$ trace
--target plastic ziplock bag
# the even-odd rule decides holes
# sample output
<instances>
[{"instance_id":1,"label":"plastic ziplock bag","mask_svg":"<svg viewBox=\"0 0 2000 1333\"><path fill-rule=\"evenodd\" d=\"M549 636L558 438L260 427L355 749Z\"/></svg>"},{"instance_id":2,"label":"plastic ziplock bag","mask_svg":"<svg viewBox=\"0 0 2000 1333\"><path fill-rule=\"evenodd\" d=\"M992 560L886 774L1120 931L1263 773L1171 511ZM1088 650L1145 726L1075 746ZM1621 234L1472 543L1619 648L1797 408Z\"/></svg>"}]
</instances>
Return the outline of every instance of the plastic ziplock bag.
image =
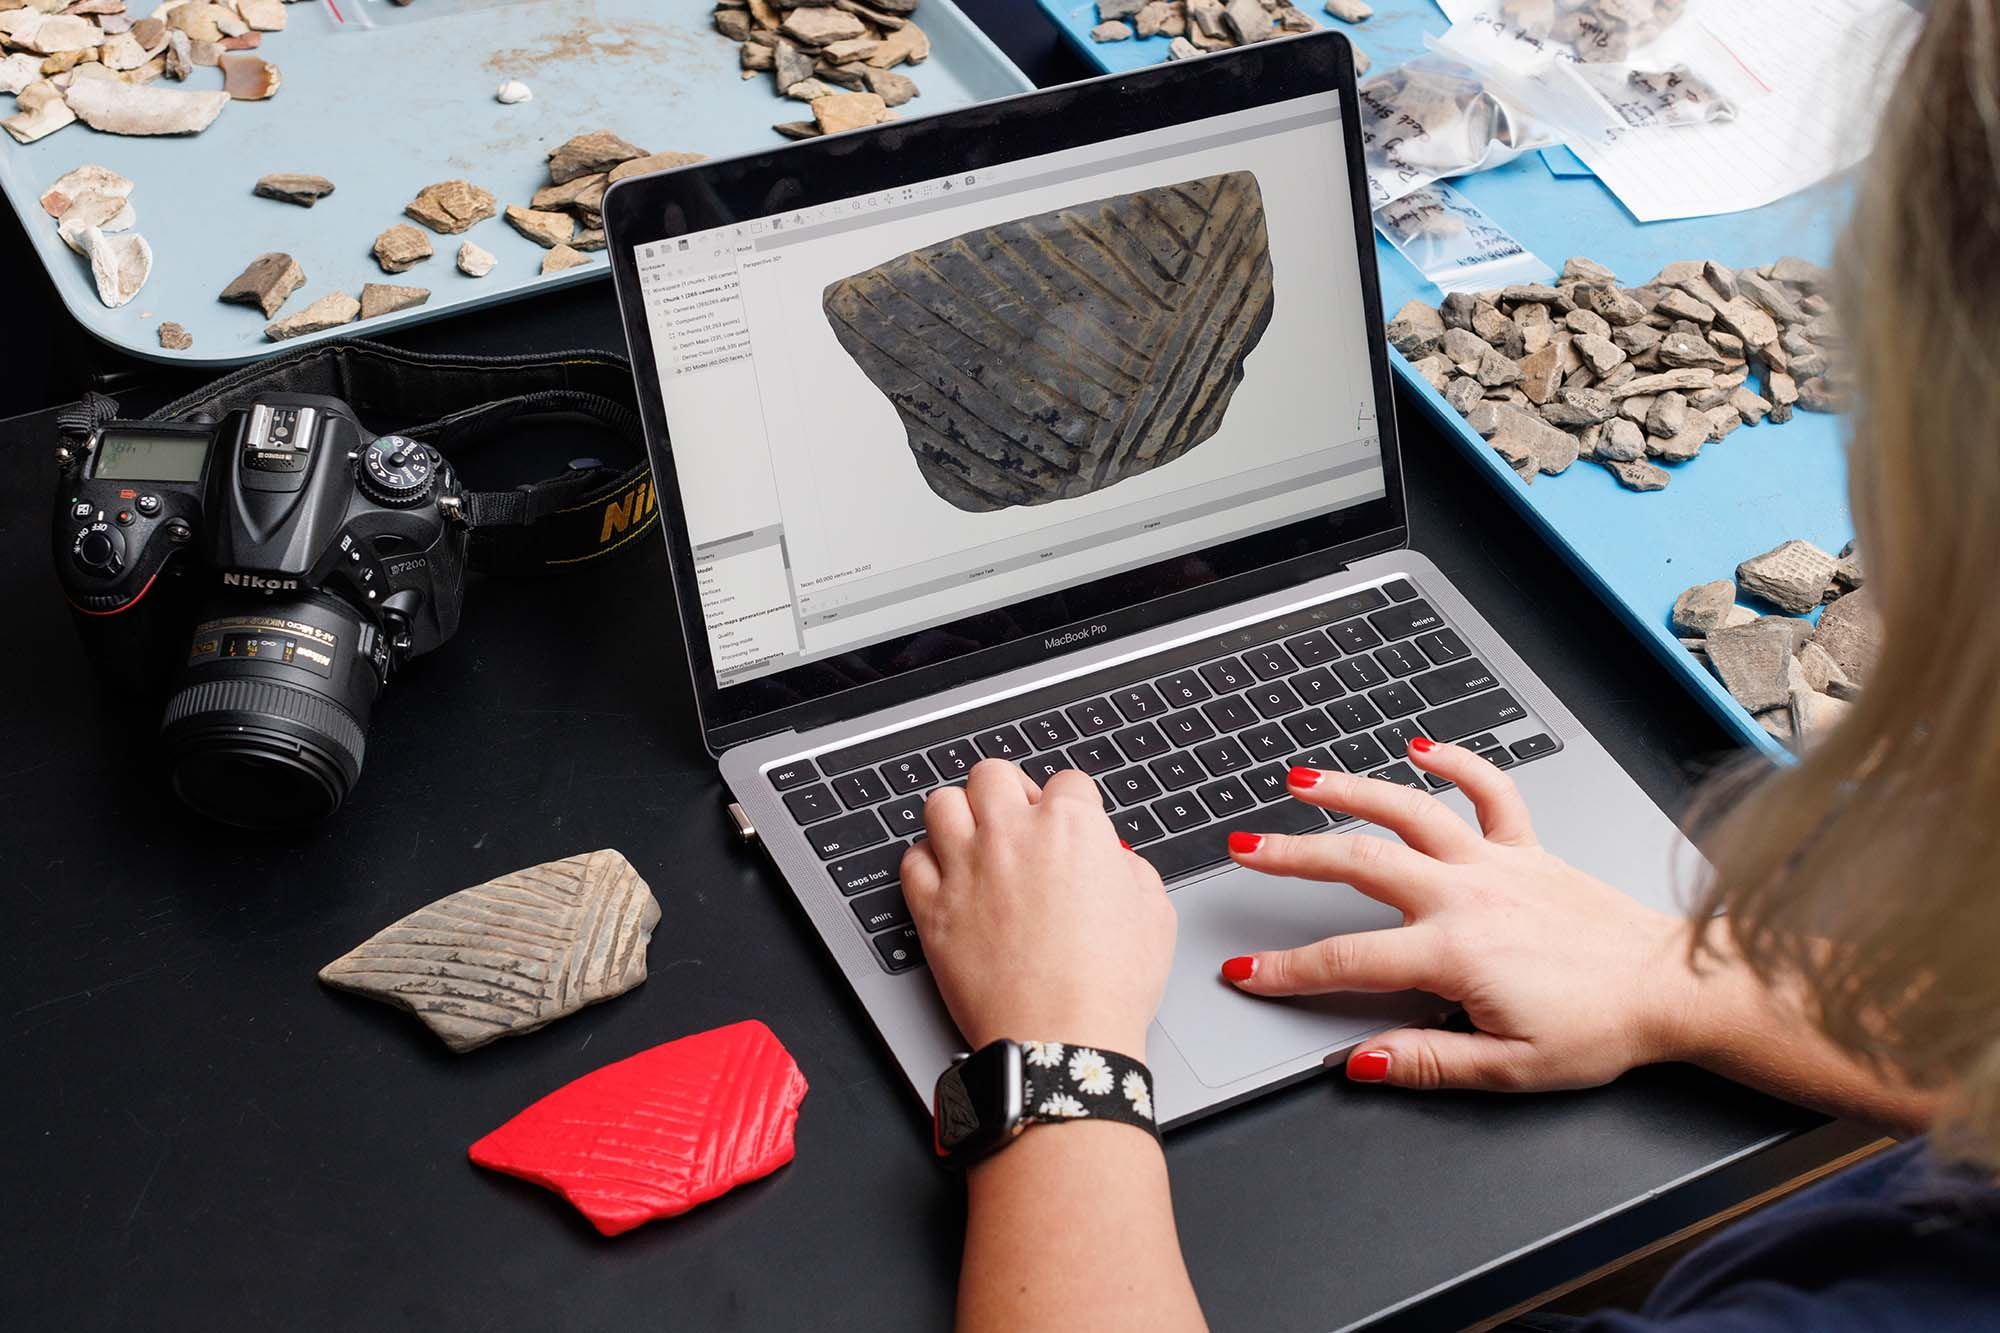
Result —
<instances>
[{"instance_id":1,"label":"plastic ziplock bag","mask_svg":"<svg viewBox=\"0 0 2000 1333\"><path fill-rule=\"evenodd\" d=\"M1553 42L1573 51L1580 62L1622 64L1635 49L1647 45L1680 20L1686 9L1686 0L1502 0L1499 17L1529 37Z\"/></svg>"},{"instance_id":2,"label":"plastic ziplock bag","mask_svg":"<svg viewBox=\"0 0 2000 1333\"><path fill-rule=\"evenodd\" d=\"M1411 192L1375 211L1375 226L1391 244L1441 292L1482 291L1547 279L1555 272L1464 195L1439 181Z\"/></svg>"}]
</instances>

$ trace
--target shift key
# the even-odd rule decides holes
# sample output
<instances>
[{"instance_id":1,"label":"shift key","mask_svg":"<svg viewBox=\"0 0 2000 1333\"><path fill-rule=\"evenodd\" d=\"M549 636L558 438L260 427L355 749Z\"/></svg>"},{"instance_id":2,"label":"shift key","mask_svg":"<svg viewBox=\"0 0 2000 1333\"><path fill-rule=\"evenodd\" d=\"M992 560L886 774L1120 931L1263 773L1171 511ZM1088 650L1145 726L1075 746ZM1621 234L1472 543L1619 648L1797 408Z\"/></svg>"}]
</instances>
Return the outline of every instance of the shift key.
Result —
<instances>
[{"instance_id":1,"label":"shift key","mask_svg":"<svg viewBox=\"0 0 2000 1333\"><path fill-rule=\"evenodd\" d=\"M820 859L829 860L869 847L886 839L887 834L880 820L872 809L862 809L845 816L810 826L804 831Z\"/></svg>"},{"instance_id":2,"label":"shift key","mask_svg":"<svg viewBox=\"0 0 2000 1333\"><path fill-rule=\"evenodd\" d=\"M1497 689L1446 705L1421 715L1418 720L1431 738L1444 742L1451 742L1527 717L1526 711L1507 690ZM827 826L819 825L807 830L814 835Z\"/></svg>"}]
</instances>

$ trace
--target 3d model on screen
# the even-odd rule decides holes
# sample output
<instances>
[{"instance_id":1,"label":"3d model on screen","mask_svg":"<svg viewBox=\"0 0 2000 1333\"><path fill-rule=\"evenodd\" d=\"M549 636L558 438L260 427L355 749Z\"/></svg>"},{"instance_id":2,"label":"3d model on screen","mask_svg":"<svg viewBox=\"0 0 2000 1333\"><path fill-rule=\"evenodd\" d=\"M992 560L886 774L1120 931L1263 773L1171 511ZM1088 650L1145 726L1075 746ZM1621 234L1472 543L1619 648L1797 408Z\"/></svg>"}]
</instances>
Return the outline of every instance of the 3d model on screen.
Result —
<instances>
[{"instance_id":1,"label":"3d model on screen","mask_svg":"<svg viewBox=\"0 0 2000 1333\"><path fill-rule=\"evenodd\" d=\"M899 411L917 464L931 490L959 509L978 512L1082 496L1173 461L1214 435L1273 312L1273 277L1261 192L1251 172L1233 172L1103 199L973 231L904 255L829 285L822 304L839 342Z\"/></svg>"}]
</instances>

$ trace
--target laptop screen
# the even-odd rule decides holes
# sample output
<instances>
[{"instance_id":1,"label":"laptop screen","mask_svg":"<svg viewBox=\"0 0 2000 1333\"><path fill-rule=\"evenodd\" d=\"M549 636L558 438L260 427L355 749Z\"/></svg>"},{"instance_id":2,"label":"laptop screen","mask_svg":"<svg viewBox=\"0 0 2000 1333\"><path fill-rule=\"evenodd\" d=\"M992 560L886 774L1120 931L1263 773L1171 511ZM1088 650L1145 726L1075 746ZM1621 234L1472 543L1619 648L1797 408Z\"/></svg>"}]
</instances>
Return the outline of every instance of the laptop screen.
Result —
<instances>
[{"instance_id":1,"label":"laptop screen","mask_svg":"<svg viewBox=\"0 0 2000 1333\"><path fill-rule=\"evenodd\" d=\"M635 245L632 252L716 686L725 689L1383 498L1385 474L1361 262L1337 94L1323 92L830 200Z\"/></svg>"}]
</instances>

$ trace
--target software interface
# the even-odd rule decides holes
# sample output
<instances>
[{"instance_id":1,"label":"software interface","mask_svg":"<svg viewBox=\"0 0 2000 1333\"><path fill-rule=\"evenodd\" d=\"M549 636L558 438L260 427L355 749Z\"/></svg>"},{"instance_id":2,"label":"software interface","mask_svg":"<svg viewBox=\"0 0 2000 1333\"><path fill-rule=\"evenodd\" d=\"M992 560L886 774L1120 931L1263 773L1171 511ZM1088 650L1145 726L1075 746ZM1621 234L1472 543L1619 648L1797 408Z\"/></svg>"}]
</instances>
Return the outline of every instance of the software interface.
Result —
<instances>
[{"instance_id":1,"label":"software interface","mask_svg":"<svg viewBox=\"0 0 2000 1333\"><path fill-rule=\"evenodd\" d=\"M1385 489L1337 98L1326 94L991 167L637 247L635 254L716 675L722 687L1382 496Z\"/></svg>"}]
</instances>

